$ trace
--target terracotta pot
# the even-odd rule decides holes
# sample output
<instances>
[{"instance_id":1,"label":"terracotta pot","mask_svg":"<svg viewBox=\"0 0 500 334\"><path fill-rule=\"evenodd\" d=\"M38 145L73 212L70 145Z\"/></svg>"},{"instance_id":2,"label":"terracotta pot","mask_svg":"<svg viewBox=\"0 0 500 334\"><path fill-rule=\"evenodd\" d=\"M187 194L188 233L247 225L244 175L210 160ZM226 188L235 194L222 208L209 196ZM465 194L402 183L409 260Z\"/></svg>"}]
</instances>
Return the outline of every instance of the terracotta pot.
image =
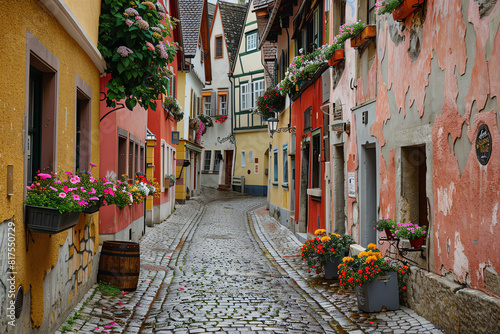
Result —
<instances>
[{"instance_id":1,"label":"terracotta pot","mask_svg":"<svg viewBox=\"0 0 500 334\"><path fill-rule=\"evenodd\" d=\"M390 229L386 228L384 230L386 234L387 239L391 240L394 239L394 238Z\"/></svg>"},{"instance_id":2,"label":"terracotta pot","mask_svg":"<svg viewBox=\"0 0 500 334\"><path fill-rule=\"evenodd\" d=\"M351 47L359 47L370 39L376 37L376 26L374 25L368 25L357 35L353 38L351 40Z\"/></svg>"},{"instance_id":3,"label":"terracotta pot","mask_svg":"<svg viewBox=\"0 0 500 334\"><path fill-rule=\"evenodd\" d=\"M339 50L335 50L335 51L329 59L328 61L328 65L330 66L334 66L344 59L344 50L342 49L337 49Z\"/></svg>"},{"instance_id":4,"label":"terracotta pot","mask_svg":"<svg viewBox=\"0 0 500 334\"><path fill-rule=\"evenodd\" d=\"M403 20L416 10L419 6L423 4L425 0L406 0L402 3L392 12L393 17L394 21Z\"/></svg>"},{"instance_id":5,"label":"terracotta pot","mask_svg":"<svg viewBox=\"0 0 500 334\"><path fill-rule=\"evenodd\" d=\"M422 248L423 243L424 239L422 235L421 237L420 237L416 239L411 239L409 240L410 244L413 249L418 249Z\"/></svg>"}]
</instances>

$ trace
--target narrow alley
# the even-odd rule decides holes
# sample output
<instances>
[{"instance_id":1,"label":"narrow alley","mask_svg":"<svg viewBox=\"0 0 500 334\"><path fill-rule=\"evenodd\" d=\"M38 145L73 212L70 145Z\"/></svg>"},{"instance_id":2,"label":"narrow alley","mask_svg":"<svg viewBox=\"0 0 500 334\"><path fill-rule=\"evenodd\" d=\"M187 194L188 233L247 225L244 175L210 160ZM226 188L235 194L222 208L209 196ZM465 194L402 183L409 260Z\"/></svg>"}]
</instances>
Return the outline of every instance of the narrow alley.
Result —
<instances>
[{"instance_id":1,"label":"narrow alley","mask_svg":"<svg viewBox=\"0 0 500 334\"><path fill-rule=\"evenodd\" d=\"M336 281L322 281L301 264L297 255L301 243L288 231L268 215L264 199L204 188L200 196L178 206L176 212L166 221L150 229L141 241L141 268L138 290L110 297L102 294L97 287L90 290L70 315L74 323L70 331L81 333L202 333L209 332L232 333L361 333L440 333L431 323L404 307L398 311L362 315L356 310L355 295L339 290ZM335 291L342 291L334 298L328 295Z\"/></svg>"}]
</instances>

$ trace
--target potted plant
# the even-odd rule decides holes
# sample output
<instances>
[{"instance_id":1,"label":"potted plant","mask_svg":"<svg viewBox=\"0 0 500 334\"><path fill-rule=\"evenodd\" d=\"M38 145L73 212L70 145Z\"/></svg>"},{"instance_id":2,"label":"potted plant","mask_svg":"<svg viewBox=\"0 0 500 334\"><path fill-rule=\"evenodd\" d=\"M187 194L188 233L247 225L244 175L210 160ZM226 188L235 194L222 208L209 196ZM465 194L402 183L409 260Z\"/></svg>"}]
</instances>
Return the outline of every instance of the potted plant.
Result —
<instances>
[{"instance_id":1,"label":"potted plant","mask_svg":"<svg viewBox=\"0 0 500 334\"><path fill-rule=\"evenodd\" d=\"M94 205L100 205L103 197L103 183L91 176L90 172L86 173L82 172L75 175L68 171L60 174L52 173L39 173L32 184L27 187L26 208L26 224L32 231L43 233L55 234L70 228L77 224L80 213L88 209Z\"/></svg>"},{"instance_id":2,"label":"potted plant","mask_svg":"<svg viewBox=\"0 0 500 334\"><path fill-rule=\"evenodd\" d=\"M374 25L368 25L370 26L365 26L353 37L355 38L351 38L351 47L355 48L359 47L365 43L370 39L376 37L376 26Z\"/></svg>"},{"instance_id":3,"label":"potted plant","mask_svg":"<svg viewBox=\"0 0 500 334\"><path fill-rule=\"evenodd\" d=\"M169 187L171 187L175 185L176 181L176 176L173 174L165 174L165 182L169 184Z\"/></svg>"},{"instance_id":4,"label":"potted plant","mask_svg":"<svg viewBox=\"0 0 500 334\"><path fill-rule=\"evenodd\" d=\"M350 245L354 243L348 235L341 236L334 233L328 236L326 234L326 230L322 229L315 230L316 237L305 242L301 249L301 258L312 268L318 273L321 268L323 268L325 273L325 279L334 279L338 278L337 268L343 258L349 251Z\"/></svg>"},{"instance_id":5,"label":"potted plant","mask_svg":"<svg viewBox=\"0 0 500 334\"><path fill-rule=\"evenodd\" d=\"M226 115L218 115L216 116L215 117L215 122L218 123L222 124L223 123L227 120L228 116Z\"/></svg>"},{"instance_id":6,"label":"potted plant","mask_svg":"<svg viewBox=\"0 0 500 334\"><path fill-rule=\"evenodd\" d=\"M379 0L376 4L376 13L379 15L390 13L392 13L394 21L403 20L416 10L419 6L423 4L425 0Z\"/></svg>"},{"instance_id":7,"label":"potted plant","mask_svg":"<svg viewBox=\"0 0 500 334\"><path fill-rule=\"evenodd\" d=\"M175 98L166 96L164 96L163 102L163 106L165 110L168 110L173 116L175 121L179 122L179 121L183 119L183 115L184 115L178 102Z\"/></svg>"},{"instance_id":8,"label":"potted plant","mask_svg":"<svg viewBox=\"0 0 500 334\"><path fill-rule=\"evenodd\" d=\"M383 309L388 310L395 310L399 309L399 282L403 283L405 276L408 272L408 267L399 265L396 260L383 256L374 244L369 244L366 251L361 252L357 257L347 257L343 258L342 263L338 266L339 274L340 286L345 289L355 289L357 294L358 308L364 312L378 312ZM400 287L404 290L407 288L403 285Z\"/></svg>"},{"instance_id":9,"label":"potted plant","mask_svg":"<svg viewBox=\"0 0 500 334\"><path fill-rule=\"evenodd\" d=\"M394 229L397 223L393 220L385 217L382 217L381 219L376 222L372 222L377 224L374 228L378 231L385 231L387 239L391 240L394 239Z\"/></svg>"},{"instance_id":10,"label":"potted plant","mask_svg":"<svg viewBox=\"0 0 500 334\"><path fill-rule=\"evenodd\" d=\"M275 113L282 110L285 106L285 96L281 94L279 89L275 88L268 88L264 94L257 99L257 109L260 115L266 120L274 116L274 112Z\"/></svg>"},{"instance_id":11,"label":"potted plant","mask_svg":"<svg viewBox=\"0 0 500 334\"><path fill-rule=\"evenodd\" d=\"M412 222L404 223L398 222L394 229L394 233L396 237L402 238L409 239L411 247L414 249L421 249L423 245L424 241L424 237L426 236L427 232L427 226L420 226L416 224L410 223Z\"/></svg>"}]
</instances>

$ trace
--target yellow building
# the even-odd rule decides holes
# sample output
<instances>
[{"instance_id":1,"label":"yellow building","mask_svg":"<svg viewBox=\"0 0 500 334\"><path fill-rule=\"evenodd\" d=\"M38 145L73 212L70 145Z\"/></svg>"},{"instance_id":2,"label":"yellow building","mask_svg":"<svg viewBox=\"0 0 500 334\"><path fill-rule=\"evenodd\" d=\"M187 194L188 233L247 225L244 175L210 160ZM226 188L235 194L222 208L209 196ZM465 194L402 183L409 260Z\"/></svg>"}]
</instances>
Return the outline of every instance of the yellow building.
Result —
<instances>
[{"instance_id":1,"label":"yellow building","mask_svg":"<svg viewBox=\"0 0 500 334\"><path fill-rule=\"evenodd\" d=\"M0 124L0 172L3 176L0 180L0 244L4 249L0 254L0 331L12 333L52 333L64 320L68 313L95 282L97 271L95 263L98 246L98 213L80 215L79 223L71 229L55 234L30 232L25 225L24 201L27 187L38 170L45 172L72 171L87 169L90 162L99 164L99 125L100 75L104 70L105 63L97 48L101 0L26 0L22 1L1 1L0 8L7 18L0 23L2 51L0 57L3 71L0 86L1 113ZM8 308L15 297L20 308L18 313ZM76 129L77 123L83 126L78 137ZM23 289L24 297L18 292Z\"/></svg>"},{"instance_id":2,"label":"yellow building","mask_svg":"<svg viewBox=\"0 0 500 334\"><path fill-rule=\"evenodd\" d=\"M233 177L244 177L244 183L245 193L256 196L267 196L268 186L268 161L269 137L267 127L267 122L254 112L257 107L257 98L264 93L266 86L265 71L261 61L261 52L258 48L259 36L256 16L253 10L253 2L251 0L246 19L244 30L240 41L238 57L234 64L231 80L234 88L234 117L235 153Z\"/></svg>"}]
</instances>

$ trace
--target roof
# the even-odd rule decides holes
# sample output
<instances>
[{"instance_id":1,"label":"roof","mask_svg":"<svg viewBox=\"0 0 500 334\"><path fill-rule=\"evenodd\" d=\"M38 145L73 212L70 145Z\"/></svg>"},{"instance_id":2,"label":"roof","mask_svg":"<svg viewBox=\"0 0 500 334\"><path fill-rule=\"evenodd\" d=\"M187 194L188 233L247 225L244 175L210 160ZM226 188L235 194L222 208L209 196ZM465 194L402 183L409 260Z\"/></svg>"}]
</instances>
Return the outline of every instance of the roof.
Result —
<instances>
[{"instance_id":1,"label":"roof","mask_svg":"<svg viewBox=\"0 0 500 334\"><path fill-rule=\"evenodd\" d=\"M205 0L178 0L180 25L182 33L182 42L184 53L187 57L194 57L198 43L202 16Z\"/></svg>"},{"instance_id":2,"label":"roof","mask_svg":"<svg viewBox=\"0 0 500 334\"><path fill-rule=\"evenodd\" d=\"M264 55L264 59L268 60L271 59L275 59L277 51L277 46L274 44L269 42L265 42L262 48L263 53Z\"/></svg>"},{"instance_id":3,"label":"roof","mask_svg":"<svg viewBox=\"0 0 500 334\"><path fill-rule=\"evenodd\" d=\"M230 68L233 68L233 64L238 53L238 51L240 40L245 23L246 15L248 8L246 4L237 4L220 1L218 1L219 9L228 52Z\"/></svg>"},{"instance_id":4,"label":"roof","mask_svg":"<svg viewBox=\"0 0 500 334\"><path fill-rule=\"evenodd\" d=\"M274 3L274 0L254 0L253 4L254 10L254 11L262 8L266 8L270 6Z\"/></svg>"},{"instance_id":5,"label":"roof","mask_svg":"<svg viewBox=\"0 0 500 334\"><path fill-rule=\"evenodd\" d=\"M207 3L208 7L208 12L209 24L208 22L209 28L212 24L212 23L216 7L216 5L212 3L209 2Z\"/></svg>"}]
</instances>

